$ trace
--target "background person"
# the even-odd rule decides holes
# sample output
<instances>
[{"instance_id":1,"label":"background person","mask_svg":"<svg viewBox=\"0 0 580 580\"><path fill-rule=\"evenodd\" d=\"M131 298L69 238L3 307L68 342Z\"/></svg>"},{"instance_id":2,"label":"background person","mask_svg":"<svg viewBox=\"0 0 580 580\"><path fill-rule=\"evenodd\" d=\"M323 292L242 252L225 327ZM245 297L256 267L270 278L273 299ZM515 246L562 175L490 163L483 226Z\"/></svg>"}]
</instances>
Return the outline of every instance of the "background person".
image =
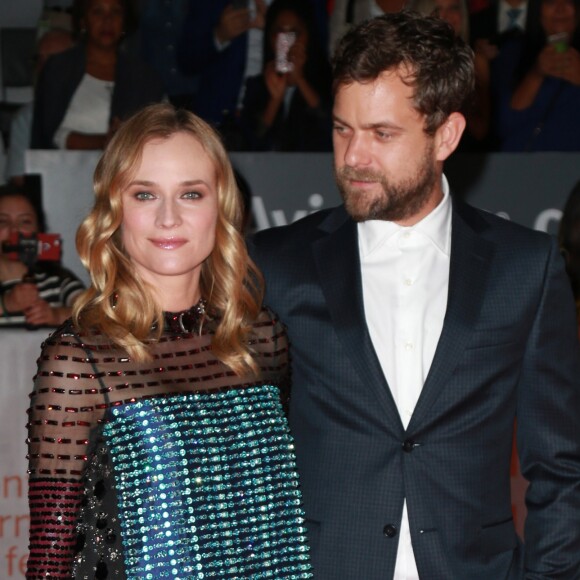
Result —
<instances>
[{"instance_id":1,"label":"background person","mask_svg":"<svg viewBox=\"0 0 580 580\"><path fill-rule=\"evenodd\" d=\"M246 148L251 150L312 151L331 151L331 74L329 62L317 36L313 10L309 0L274 0L267 12L264 31L263 69L261 74L247 79L241 115L241 124L244 131ZM287 60L291 70L284 72L277 71L276 48L280 34L295 34L295 40L288 50Z\"/></svg>"},{"instance_id":2,"label":"background person","mask_svg":"<svg viewBox=\"0 0 580 580\"><path fill-rule=\"evenodd\" d=\"M15 114L10 123L10 138L6 162L6 179L22 187L25 183L25 152L30 148L34 105L33 101L21 107ZM38 40L34 69L37 76L49 57L62 52L72 47L73 43L73 37L69 31L61 29L50 29Z\"/></svg>"},{"instance_id":3,"label":"background person","mask_svg":"<svg viewBox=\"0 0 580 580\"><path fill-rule=\"evenodd\" d=\"M81 34L80 44L50 59L42 70L36 87L31 144L33 149L78 149L91 150L102 149L116 129L120 121L147 104L160 101L164 98L162 85L156 74L140 61L129 57L121 48L121 42L125 33L133 27L130 0L76 0L74 7L75 23Z\"/></svg>"},{"instance_id":4,"label":"background person","mask_svg":"<svg viewBox=\"0 0 580 580\"><path fill-rule=\"evenodd\" d=\"M329 43L330 53L333 53L339 41L346 32L353 26L357 25L370 18L381 15L385 13L391 13L400 11L406 4L405 0L334 0L329 21Z\"/></svg>"},{"instance_id":5,"label":"background person","mask_svg":"<svg viewBox=\"0 0 580 580\"><path fill-rule=\"evenodd\" d=\"M474 86L473 52L443 20L402 12L371 19L345 35L334 58L334 167L344 206L313 214L289 226L256 233L252 253L266 278L267 300L287 324L291 350L293 390L288 414L295 441L314 569L319 580L366 580L575 578L580 568L580 493L580 354L570 286L554 239L452 199L442 165L457 146L465 126L464 108ZM515 533L511 506L510 473L514 421L517 417L517 447L523 476L529 481L524 548Z\"/></svg>"},{"instance_id":6,"label":"background person","mask_svg":"<svg viewBox=\"0 0 580 580\"><path fill-rule=\"evenodd\" d=\"M231 123L241 104L242 90L245 78L259 73L262 61L262 38L266 12L269 1L265 0L251 0L245 4L228 0L215 0L211 2L200 2L196 0L189 0L189 5L178 48L178 62L181 69L185 74L198 75L200 87L193 100L192 109L195 113L218 128Z\"/></svg>"},{"instance_id":7,"label":"background person","mask_svg":"<svg viewBox=\"0 0 580 580\"><path fill-rule=\"evenodd\" d=\"M485 117L480 117L479 123L471 123L484 150L497 151L500 145L498 137L498 117L500 106L505 99L506 93L511 95L514 82L514 72L521 54L524 34L528 20L528 0L493 0L485 8L473 14L470 25L470 41L476 54L476 73L480 81L476 86L479 111L487 102L489 114Z\"/></svg>"},{"instance_id":8,"label":"background person","mask_svg":"<svg viewBox=\"0 0 580 580\"><path fill-rule=\"evenodd\" d=\"M579 13L580 3L576 0L530 0L528 7L528 25L525 32L520 62L515 72L516 82L515 87L509 95L509 105L505 101L501 110L500 127L502 142L502 151L580 151L580 116L577 111L580 100L580 42Z\"/></svg>"},{"instance_id":9,"label":"background person","mask_svg":"<svg viewBox=\"0 0 580 580\"><path fill-rule=\"evenodd\" d=\"M71 315L73 303L83 289L83 285L74 274L57 263L47 262L38 262L34 267L31 280L22 280L29 275L29 266L18 259L12 258L6 253L0 251L0 326L57 326ZM31 201L24 190L12 184L0 186L0 244L7 241L15 232L27 235L45 232L43 215Z\"/></svg>"},{"instance_id":10,"label":"background person","mask_svg":"<svg viewBox=\"0 0 580 580\"><path fill-rule=\"evenodd\" d=\"M466 113L467 126L457 151L468 152L481 150L485 147L484 140L488 135L491 119L490 80L489 58L487 54L476 47L474 54L475 78L475 87L473 103ZM467 44L470 38L469 15L466 0L409 0L405 6L405 10L413 10L425 16L436 16L449 23L457 36L460 36Z\"/></svg>"},{"instance_id":11,"label":"background person","mask_svg":"<svg viewBox=\"0 0 580 580\"><path fill-rule=\"evenodd\" d=\"M95 171L96 205L78 229L77 250L91 275L92 285L78 300L73 317L44 343L29 412L29 454L30 550L27 578L66 577L267 577L312 578L292 446L280 396L288 382L287 335L277 318L261 304L262 278L249 258L240 233L243 210L230 163L216 132L191 113L156 104L139 112L118 129Z\"/></svg>"}]
</instances>

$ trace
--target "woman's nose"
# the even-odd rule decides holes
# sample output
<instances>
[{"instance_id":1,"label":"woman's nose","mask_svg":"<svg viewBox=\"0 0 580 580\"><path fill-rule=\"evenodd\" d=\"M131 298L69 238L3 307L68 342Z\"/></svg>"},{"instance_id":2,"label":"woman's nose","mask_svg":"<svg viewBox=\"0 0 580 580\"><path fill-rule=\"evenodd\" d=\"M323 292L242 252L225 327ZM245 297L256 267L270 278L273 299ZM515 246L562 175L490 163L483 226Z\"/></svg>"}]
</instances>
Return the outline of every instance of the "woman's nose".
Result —
<instances>
[{"instance_id":1,"label":"woman's nose","mask_svg":"<svg viewBox=\"0 0 580 580\"><path fill-rule=\"evenodd\" d=\"M179 209L177 203L172 200L165 200L160 204L157 216L157 224L161 227L170 228L180 224L181 220Z\"/></svg>"}]
</instances>

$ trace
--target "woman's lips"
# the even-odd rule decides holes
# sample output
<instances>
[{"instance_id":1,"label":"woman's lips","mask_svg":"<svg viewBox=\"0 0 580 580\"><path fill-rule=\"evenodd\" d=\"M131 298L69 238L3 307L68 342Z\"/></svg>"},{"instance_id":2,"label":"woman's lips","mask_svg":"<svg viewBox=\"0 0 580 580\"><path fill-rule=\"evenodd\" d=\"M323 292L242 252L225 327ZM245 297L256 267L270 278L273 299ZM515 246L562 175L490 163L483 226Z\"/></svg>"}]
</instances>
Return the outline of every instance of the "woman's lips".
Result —
<instances>
[{"instance_id":1,"label":"woman's lips","mask_svg":"<svg viewBox=\"0 0 580 580\"><path fill-rule=\"evenodd\" d=\"M162 249L171 250L177 249L183 246L188 240L181 238L163 238L161 239L150 239L153 245Z\"/></svg>"}]
</instances>

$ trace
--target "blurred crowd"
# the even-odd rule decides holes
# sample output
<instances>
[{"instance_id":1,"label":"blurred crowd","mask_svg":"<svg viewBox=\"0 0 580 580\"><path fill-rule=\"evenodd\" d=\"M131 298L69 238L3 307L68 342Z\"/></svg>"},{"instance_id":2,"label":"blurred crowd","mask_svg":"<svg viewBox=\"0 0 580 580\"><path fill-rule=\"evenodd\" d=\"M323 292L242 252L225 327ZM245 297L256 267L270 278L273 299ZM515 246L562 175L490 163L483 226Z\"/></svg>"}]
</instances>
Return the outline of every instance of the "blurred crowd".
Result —
<instances>
[{"instance_id":1,"label":"blurred crowd","mask_svg":"<svg viewBox=\"0 0 580 580\"><path fill-rule=\"evenodd\" d=\"M578 0L215 0L206 3L193 0L75 0L71 10L60 14L58 19L43 18L34 64L35 76L34 101L14 113L7 141L7 178L18 182L24 172L24 152L27 148L102 149L123 119L148 103L165 100L194 112L217 127L230 151L327 151L331 150L332 113L331 63L333 50L348 27L385 12L412 10L448 21L455 33L473 47L477 78L472 106L465 112L469 125L459 150L466 152L511 151L580 151L580 70Z\"/></svg>"}]
</instances>

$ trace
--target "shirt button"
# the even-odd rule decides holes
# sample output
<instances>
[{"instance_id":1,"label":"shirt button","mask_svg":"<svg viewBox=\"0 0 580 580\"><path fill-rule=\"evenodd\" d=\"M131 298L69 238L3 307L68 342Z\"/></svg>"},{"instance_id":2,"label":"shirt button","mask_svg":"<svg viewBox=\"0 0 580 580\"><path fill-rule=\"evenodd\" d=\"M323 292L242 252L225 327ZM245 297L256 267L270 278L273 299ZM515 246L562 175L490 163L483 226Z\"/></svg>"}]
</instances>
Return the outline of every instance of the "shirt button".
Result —
<instances>
[{"instance_id":1,"label":"shirt button","mask_svg":"<svg viewBox=\"0 0 580 580\"><path fill-rule=\"evenodd\" d=\"M390 524L387 524L383 529L383 534L387 537L391 538L395 537L397 533L397 529L394 525Z\"/></svg>"},{"instance_id":2,"label":"shirt button","mask_svg":"<svg viewBox=\"0 0 580 580\"><path fill-rule=\"evenodd\" d=\"M407 278L404 280L404 284L407 286L412 286L413 284L413 280L411 278Z\"/></svg>"},{"instance_id":3,"label":"shirt button","mask_svg":"<svg viewBox=\"0 0 580 580\"><path fill-rule=\"evenodd\" d=\"M406 342L404 346L405 350L408 351L412 351L414 348L414 344L411 342Z\"/></svg>"},{"instance_id":4,"label":"shirt button","mask_svg":"<svg viewBox=\"0 0 580 580\"><path fill-rule=\"evenodd\" d=\"M402 235L403 237L407 239L410 238L411 234L411 232L407 231L405 231Z\"/></svg>"}]
</instances>

